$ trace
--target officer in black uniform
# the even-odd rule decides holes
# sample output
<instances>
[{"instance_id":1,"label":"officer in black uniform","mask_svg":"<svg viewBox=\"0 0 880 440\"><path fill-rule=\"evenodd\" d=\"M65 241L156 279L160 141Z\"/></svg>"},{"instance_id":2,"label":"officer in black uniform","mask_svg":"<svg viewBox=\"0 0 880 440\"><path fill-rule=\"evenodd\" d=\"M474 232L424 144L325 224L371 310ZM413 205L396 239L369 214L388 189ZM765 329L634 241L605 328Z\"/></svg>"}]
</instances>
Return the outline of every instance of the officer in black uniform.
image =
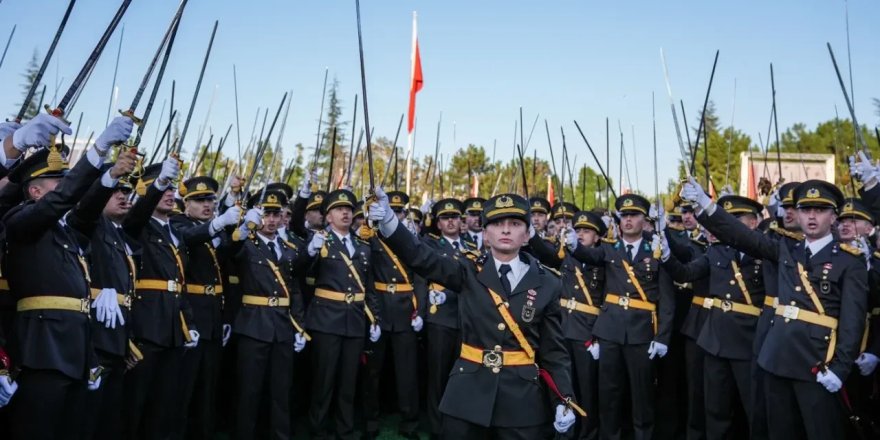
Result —
<instances>
[{"instance_id":1,"label":"officer in black uniform","mask_svg":"<svg viewBox=\"0 0 880 440\"><path fill-rule=\"evenodd\" d=\"M539 236L543 236L546 231L546 226L549 219L551 208L550 203L545 198L539 197L531 197L529 200L532 225Z\"/></svg>"},{"instance_id":2,"label":"officer in black uniform","mask_svg":"<svg viewBox=\"0 0 880 440\"><path fill-rule=\"evenodd\" d=\"M200 331L200 340L197 346L185 351L181 361L180 382L181 395L174 416L174 438L203 439L213 439L215 427L215 407L222 347L227 343L231 333L230 320L224 316L224 289L222 263L227 257L228 235L223 232L225 228L236 225L240 217L241 207L233 206L215 218L216 196L219 186L218 181L206 176L189 178L179 190L184 204L184 213L171 217L171 224L186 244L188 258L185 270L187 300L191 306L195 325Z\"/></svg>"},{"instance_id":3,"label":"officer in black uniform","mask_svg":"<svg viewBox=\"0 0 880 440\"><path fill-rule=\"evenodd\" d=\"M373 239L368 232L359 237L370 242L373 268L373 284L381 304L382 314L382 337L375 342L368 343L363 387L364 409L366 423L365 438L374 438L378 435L380 410L379 385L389 346L393 359L397 399L401 418L398 429L399 436L408 439L418 439L417 429L419 412L418 369L418 343L417 336L424 324L427 294L424 282L416 282L414 274L407 266L405 261L396 254L378 237ZM401 222L405 220L405 208L409 201L409 196L401 191L388 192L391 207ZM373 231L367 227L360 232Z\"/></svg>"},{"instance_id":4,"label":"officer in black uniform","mask_svg":"<svg viewBox=\"0 0 880 440\"><path fill-rule=\"evenodd\" d=\"M537 233L529 241L530 249L537 258L550 267L559 269L562 275L563 292L559 302L563 308L563 330L569 354L572 360L572 373L576 387L576 397L588 414L598 415L598 363L593 353L598 356L598 344L593 348L594 339L592 329L599 314L604 295L604 265L584 265L570 255L570 251L558 239L554 242L538 237ZM587 211L576 211L573 216L574 220L571 226L578 235L579 244L588 248L598 246L607 231L600 215ZM583 439L593 439L598 438L599 417L588 417L581 425L576 438ZM563 212L560 207L560 219Z\"/></svg>"},{"instance_id":5,"label":"officer in black uniform","mask_svg":"<svg viewBox=\"0 0 880 440\"><path fill-rule=\"evenodd\" d=\"M830 230L843 203L843 194L833 184L818 180L804 181L793 190L793 201L797 209L797 219L806 238L790 248L786 244L764 239L763 235L750 230L705 197L700 196L702 189L692 180L682 189L682 197L697 202L706 216L703 224L717 236L742 251L769 261L775 261L778 267L778 303L772 323L758 357L758 365L768 373L764 376L770 438L840 439L844 437L840 398L837 394L848 375L858 354L867 312L867 281L866 258L859 249L838 241Z\"/></svg>"},{"instance_id":6,"label":"officer in black uniform","mask_svg":"<svg viewBox=\"0 0 880 440\"><path fill-rule=\"evenodd\" d=\"M21 371L17 379L18 389L11 402L13 413L12 439L76 437L83 433L82 417L86 417L85 399L87 390L100 387L100 371L91 338L90 311L90 277L85 253L89 239L68 226L63 218L83 197L95 180L111 188L120 176L132 170L134 162L129 158L105 173L102 163L111 146L127 139L133 126L130 119L119 118L110 125L73 169L68 172L61 145L41 149L22 162L9 176L9 180L22 186L26 201L8 212L3 219L7 234L6 266L10 288L17 300L16 333L20 355ZM70 128L55 116L41 115L17 131L15 135L35 134L35 142L28 146L45 147L58 131L71 135ZM99 212L103 205L94 204L95 210ZM53 124L41 125L43 119Z\"/></svg>"},{"instance_id":7,"label":"officer in black uniform","mask_svg":"<svg viewBox=\"0 0 880 440\"><path fill-rule=\"evenodd\" d=\"M480 252L484 249L482 229L482 215L483 209L486 199L479 197L472 197L464 200L464 219L467 231L463 236L467 240L471 241Z\"/></svg>"},{"instance_id":8,"label":"officer in black uniform","mask_svg":"<svg viewBox=\"0 0 880 440\"><path fill-rule=\"evenodd\" d=\"M132 339L144 358L125 375L127 438L156 438L170 436L172 429L173 413L179 406L178 401L183 396L179 385L180 363L185 348L196 348L199 336L187 297L184 293L185 277L186 244L181 233L170 222L176 190L171 181L179 177L179 160L169 156L164 162L146 167L136 187L136 192L140 196L123 221L123 229L131 237L138 241L143 250L137 273L136 292L132 307Z\"/></svg>"},{"instance_id":9,"label":"officer in black uniform","mask_svg":"<svg viewBox=\"0 0 880 440\"><path fill-rule=\"evenodd\" d=\"M763 305L764 291L761 260L742 253L726 244L711 241L706 253L685 264L664 247L663 265L676 281L683 283L709 277L709 288L699 307L704 310L705 318L699 327L696 343L703 356L703 364L698 366L704 379L704 401L692 403L705 408L707 439L720 439L747 436L747 430L737 433L737 426L742 427L745 423L735 423L734 413L751 415L751 391L752 351L755 328ZM730 195L720 198L718 203L752 230L757 229L759 217L764 208L761 204L745 197Z\"/></svg>"},{"instance_id":10,"label":"officer in black uniform","mask_svg":"<svg viewBox=\"0 0 880 440\"><path fill-rule=\"evenodd\" d=\"M309 256L313 259L311 271L315 276L315 296L307 311L306 326L312 336L313 373L312 401L309 416L314 438L329 438L328 416L332 407L335 413L335 429L337 438L350 439L354 437L354 399L359 364L367 333L373 343L381 337L380 318L380 305L374 289L371 248L370 243L362 240L350 231L355 197L350 191L340 189L332 192L323 199L321 210L329 226L328 230L314 233L307 250Z\"/></svg>"},{"instance_id":11,"label":"officer in black uniform","mask_svg":"<svg viewBox=\"0 0 880 440\"><path fill-rule=\"evenodd\" d=\"M649 202L642 196L627 193L616 200L616 208L619 215L620 238L612 243L604 242L598 247L590 248L578 245L575 231L568 232L567 242L575 258L586 264L603 265L605 269L605 297L600 314L593 328L593 334L599 347L599 407L601 438L620 438L623 425L627 384L629 389L635 438L650 438L654 427L654 358L666 356L672 330L674 307L672 280L659 263L659 237L643 233L643 226L649 211Z\"/></svg>"},{"instance_id":12,"label":"officer in black uniform","mask_svg":"<svg viewBox=\"0 0 880 440\"><path fill-rule=\"evenodd\" d=\"M257 190L247 203L249 209L239 230L232 238L238 239L232 249L238 270L242 295L232 328L237 340L236 374L237 410L234 438L247 439L263 433L258 427L261 408L268 407L268 438L287 438L291 435L289 410L294 351L302 351L309 337L301 326L304 310L302 297L294 280L295 276L303 271L308 261L303 250L278 236L277 231L282 219L281 209L289 203L283 191Z\"/></svg>"},{"instance_id":13,"label":"officer in black uniform","mask_svg":"<svg viewBox=\"0 0 880 440\"><path fill-rule=\"evenodd\" d=\"M112 187L96 181L83 199L66 218L67 225L90 238L89 247L92 311L91 339L103 371L102 384L99 389L88 394L87 406L102 417L88 417L85 422L85 438L106 439L120 439L123 431L123 375L128 365L134 365L142 356L129 340L130 309L134 292L139 247L122 232L121 225L131 206L129 199L133 189L130 176L119 179ZM126 160L134 164L137 157L129 151L121 151L116 163Z\"/></svg>"},{"instance_id":14,"label":"officer in black uniform","mask_svg":"<svg viewBox=\"0 0 880 440\"><path fill-rule=\"evenodd\" d=\"M575 410L583 412L571 400L570 362L561 328L560 285L559 277L530 256L519 251L528 239L529 207L528 201L518 195L504 194L487 200L483 217L484 236L492 250L475 261L456 254L444 256L415 238L397 219L388 205L388 198L380 188L375 191L379 202L369 207L369 218L380 223L380 231L393 251L410 256L411 268L429 281L442 282L459 292L462 338L461 353L453 368L440 408L444 415L442 437L448 439L533 439L550 437L549 424L552 418L558 432L566 432L576 420ZM539 366L546 372L551 396L554 404L548 405L546 392L539 382Z\"/></svg>"},{"instance_id":15,"label":"officer in black uniform","mask_svg":"<svg viewBox=\"0 0 880 440\"><path fill-rule=\"evenodd\" d=\"M442 415L440 411L440 403L453 366L460 353L461 342L459 312L459 291L452 290L445 283L431 282L428 286L428 312L425 318L427 339L426 350L427 365L426 374L426 401L429 429L432 436L439 437L442 427ZM463 204L458 200L449 198L440 200L431 207L431 217L437 232L426 233L422 238L422 243L440 255L463 257L467 254L475 258L478 253L475 243L465 239L460 230Z\"/></svg>"}]
</instances>

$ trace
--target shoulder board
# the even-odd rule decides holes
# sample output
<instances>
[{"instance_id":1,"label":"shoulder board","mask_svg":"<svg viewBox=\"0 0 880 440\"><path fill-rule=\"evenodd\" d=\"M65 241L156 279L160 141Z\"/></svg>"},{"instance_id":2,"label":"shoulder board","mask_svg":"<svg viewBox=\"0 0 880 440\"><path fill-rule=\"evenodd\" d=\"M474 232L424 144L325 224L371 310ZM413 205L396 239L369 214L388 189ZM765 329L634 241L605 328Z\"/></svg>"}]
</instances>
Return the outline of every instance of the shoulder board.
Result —
<instances>
[{"instance_id":1,"label":"shoulder board","mask_svg":"<svg viewBox=\"0 0 880 440\"><path fill-rule=\"evenodd\" d=\"M557 242L556 236L554 236L550 235L552 236L547 236L543 237L544 240L552 244L556 244Z\"/></svg>"},{"instance_id":2,"label":"shoulder board","mask_svg":"<svg viewBox=\"0 0 880 440\"><path fill-rule=\"evenodd\" d=\"M556 269L550 267L542 264L540 266L544 269L557 276L557 277L561 277L561 272Z\"/></svg>"},{"instance_id":3,"label":"shoulder board","mask_svg":"<svg viewBox=\"0 0 880 440\"><path fill-rule=\"evenodd\" d=\"M488 257L488 254L481 254L474 259L475 263L476 263L480 266L484 265Z\"/></svg>"},{"instance_id":4,"label":"shoulder board","mask_svg":"<svg viewBox=\"0 0 880 440\"><path fill-rule=\"evenodd\" d=\"M428 236L434 239L439 240L440 238L441 237L437 234L433 233L428 233Z\"/></svg>"},{"instance_id":5,"label":"shoulder board","mask_svg":"<svg viewBox=\"0 0 880 440\"><path fill-rule=\"evenodd\" d=\"M604 238L603 237L602 242L610 244L612 244L612 245L617 243L617 241L616 239Z\"/></svg>"},{"instance_id":6,"label":"shoulder board","mask_svg":"<svg viewBox=\"0 0 880 440\"><path fill-rule=\"evenodd\" d=\"M282 242L287 246L292 249L296 250L297 248L297 246L293 243L287 240L281 239Z\"/></svg>"},{"instance_id":7,"label":"shoulder board","mask_svg":"<svg viewBox=\"0 0 880 440\"><path fill-rule=\"evenodd\" d=\"M768 229L778 234L792 239L798 241L805 239L803 233L799 232L793 232L779 227L772 223Z\"/></svg>"},{"instance_id":8,"label":"shoulder board","mask_svg":"<svg viewBox=\"0 0 880 440\"><path fill-rule=\"evenodd\" d=\"M365 245L369 245L370 244L368 240L369 239L365 239L358 237L355 239L361 244Z\"/></svg>"},{"instance_id":9,"label":"shoulder board","mask_svg":"<svg viewBox=\"0 0 880 440\"><path fill-rule=\"evenodd\" d=\"M683 231L686 229L682 226L670 225L665 226L669 229L677 231Z\"/></svg>"},{"instance_id":10,"label":"shoulder board","mask_svg":"<svg viewBox=\"0 0 880 440\"><path fill-rule=\"evenodd\" d=\"M700 240L696 238L691 238L690 240L694 243L700 246L704 247L708 246L708 243Z\"/></svg>"},{"instance_id":11,"label":"shoulder board","mask_svg":"<svg viewBox=\"0 0 880 440\"><path fill-rule=\"evenodd\" d=\"M840 243L839 245L840 249L846 252L856 256L860 256L862 255L862 251L858 248L854 246L844 243Z\"/></svg>"},{"instance_id":12,"label":"shoulder board","mask_svg":"<svg viewBox=\"0 0 880 440\"><path fill-rule=\"evenodd\" d=\"M874 257L876 258L880 258L880 251L874 251L873 254Z\"/></svg>"}]
</instances>

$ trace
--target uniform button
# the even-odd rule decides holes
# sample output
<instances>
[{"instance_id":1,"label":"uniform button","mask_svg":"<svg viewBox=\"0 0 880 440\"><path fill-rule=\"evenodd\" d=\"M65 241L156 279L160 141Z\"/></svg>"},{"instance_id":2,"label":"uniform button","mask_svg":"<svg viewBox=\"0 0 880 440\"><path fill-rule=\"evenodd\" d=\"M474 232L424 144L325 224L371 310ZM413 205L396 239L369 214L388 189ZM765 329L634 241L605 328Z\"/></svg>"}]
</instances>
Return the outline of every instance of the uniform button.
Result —
<instances>
[{"instance_id":1,"label":"uniform button","mask_svg":"<svg viewBox=\"0 0 880 440\"><path fill-rule=\"evenodd\" d=\"M828 341L829 340L829 336L825 336L824 339L824 340Z\"/></svg>"},{"instance_id":2,"label":"uniform button","mask_svg":"<svg viewBox=\"0 0 880 440\"><path fill-rule=\"evenodd\" d=\"M463 368L461 366L459 369L460 372L463 372Z\"/></svg>"},{"instance_id":3,"label":"uniform button","mask_svg":"<svg viewBox=\"0 0 880 440\"><path fill-rule=\"evenodd\" d=\"M725 297L726 299L730 299L731 297L731 295L730 294L726 294Z\"/></svg>"},{"instance_id":4,"label":"uniform button","mask_svg":"<svg viewBox=\"0 0 880 440\"><path fill-rule=\"evenodd\" d=\"M795 289L795 291L799 292L801 291L801 287L800 286L796 286Z\"/></svg>"},{"instance_id":5,"label":"uniform button","mask_svg":"<svg viewBox=\"0 0 880 440\"><path fill-rule=\"evenodd\" d=\"M626 282L629 284L631 284L631 280L627 279Z\"/></svg>"},{"instance_id":6,"label":"uniform button","mask_svg":"<svg viewBox=\"0 0 880 440\"><path fill-rule=\"evenodd\" d=\"M506 329L506 325L503 323L499 323L497 326L498 330L500 331L504 331Z\"/></svg>"},{"instance_id":7,"label":"uniform button","mask_svg":"<svg viewBox=\"0 0 880 440\"><path fill-rule=\"evenodd\" d=\"M64 249L68 249L68 245L66 244L64 244L63 247Z\"/></svg>"},{"instance_id":8,"label":"uniform button","mask_svg":"<svg viewBox=\"0 0 880 440\"><path fill-rule=\"evenodd\" d=\"M729 283L731 285L735 285L735 280L730 280Z\"/></svg>"},{"instance_id":9,"label":"uniform button","mask_svg":"<svg viewBox=\"0 0 880 440\"><path fill-rule=\"evenodd\" d=\"M790 304L791 306L795 306L796 304L796 302L795 301L791 301Z\"/></svg>"}]
</instances>

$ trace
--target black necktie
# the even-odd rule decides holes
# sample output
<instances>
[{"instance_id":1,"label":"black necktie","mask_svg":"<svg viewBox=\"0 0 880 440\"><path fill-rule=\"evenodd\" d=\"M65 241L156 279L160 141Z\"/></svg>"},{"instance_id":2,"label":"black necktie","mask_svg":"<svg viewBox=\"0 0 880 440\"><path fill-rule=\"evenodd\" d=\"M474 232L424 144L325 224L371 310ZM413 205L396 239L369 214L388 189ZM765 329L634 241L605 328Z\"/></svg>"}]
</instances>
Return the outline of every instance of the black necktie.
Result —
<instances>
[{"instance_id":1,"label":"black necktie","mask_svg":"<svg viewBox=\"0 0 880 440\"><path fill-rule=\"evenodd\" d=\"M510 294L512 289L511 286L510 281L507 275L511 272L512 268L509 264L501 264L498 270L500 274L500 280L505 293L508 295Z\"/></svg>"},{"instance_id":2,"label":"black necktie","mask_svg":"<svg viewBox=\"0 0 880 440\"><path fill-rule=\"evenodd\" d=\"M811 265L811 262L812 252L810 247L805 245L805 265L808 272Z\"/></svg>"},{"instance_id":3,"label":"black necktie","mask_svg":"<svg viewBox=\"0 0 880 440\"><path fill-rule=\"evenodd\" d=\"M278 262L278 257L276 251L276 243L273 241L267 242L267 244L270 251L272 260L276 262Z\"/></svg>"},{"instance_id":4,"label":"black necktie","mask_svg":"<svg viewBox=\"0 0 880 440\"><path fill-rule=\"evenodd\" d=\"M350 258L351 255L351 252L349 248L348 247L348 242L346 237L343 237L341 241L346 250L346 252Z\"/></svg>"},{"instance_id":5,"label":"black necktie","mask_svg":"<svg viewBox=\"0 0 880 440\"><path fill-rule=\"evenodd\" d=\"M629 261L632 262L633 258L633 252L632 254L633 246L634 245L628 244L626 246L627 256Z\"/></svg>"},{"instance_id":6,"label":"black necktie","mask_svg":"<svg viewBox=\"0 0 880 440\"><path fill-rule=\"evenodd\" d=\"M455 250L460 250L460 246L458 241L453 241L452 244Z\"/></svg>"}]
</instances>

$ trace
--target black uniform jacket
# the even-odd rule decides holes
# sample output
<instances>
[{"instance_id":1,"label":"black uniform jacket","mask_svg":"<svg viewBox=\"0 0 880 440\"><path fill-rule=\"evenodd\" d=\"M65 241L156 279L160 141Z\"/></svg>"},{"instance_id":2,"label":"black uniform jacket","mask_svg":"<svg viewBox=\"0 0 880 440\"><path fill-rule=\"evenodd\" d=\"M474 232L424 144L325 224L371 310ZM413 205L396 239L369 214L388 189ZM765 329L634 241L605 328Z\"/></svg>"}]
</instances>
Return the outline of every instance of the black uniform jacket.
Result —
<instances>
[{"instance_id":1,"label":"black uniform jacket","mask_svg":"<svg viewBox=\"0 0 880 440\"><path fill-rule=\"evenodd\" d=\"M378 236L370 239L374 285L382 313L381 327L384 332L402 332L413 331L411 321L417 315L426 318L427 306L427 290L426 283L416 275L412 271L407 265L407 259L394 253ZM403 291L396 287L389 289L389 285L399 286L409 284L410 288Z\"/></svg>"},{"instance_id":2,"label":"black uniform jacket","mask_svg":"<svg viewBox=\"0 0 880 440\"><path fill-rule=\"evenodd\" d=\"M330 334L347 337L365 337L370 323L365 307L380 325L382 313L381 306L374 289L371 249L370 243L362 240L353 233L349 235L355 250L353 255L349 256L346 246L342 244L341 240L334 232L328 232L324 247L312 259L310 273L315 275L315 295L310 304L306 316L306 325L308 329ZM321 290L337 294L350 295L351 301L321 298ZM355 300L357 294L366 295L365 299Z\"/></svg>"},{"instance_id":3,"label":"black uniform jacket","mask_svg":"<svg viewBox=\"0 0 880 440\"><path fill-rule=\"evenodd\" d=\"M143 250L137 275L139 281L148 280L170 282L179 286L185 285L186 243L181 233L173 229L178 242L177 247L158 221L152 218L153 211L165 193L151 184L148 188L145 196L137 201L131 209L123 222L124 231L139 242ZM138 340L144 340L163 347L177 347L183 345L186 340L184 329L197 330L186 295L164 289L138 288L132 306L132 336Z\"/></svg>"},{"instance_id":4,"label":"black uniform jacket","mask_svg":"<svg viewBox=\"0 0 880 440\"><path fill-rule=\"evenodd\" d=\"M10 210L4 218L7 235L6 271L10 288L17 300L40 296L59 296L80 299L87 308L90 293L85 253L88 244L85 238L59 221L85 194L93 182L100 177L101 171L86 160L80 160L53 190L37 201L28 201ZM34 369L56 370L72 378L83 379L88 376L89 369L97 365L91 338L89 314L78 311L40 309L18 312L16 318L16 333L20 350L20 365Z\"/></svg>"},{"instance_id":5,"label":"black uniform jacket","mask_svg":"<svg viewBox=\"0 0 880 440\"><path fill-rule=\"evenodd\" d=\"M441 281L426 284L429 289L445 292L447 301L434 307L429 307L426 322L452 329L460 329L459 308L459 292L452 290ZM475 258L479 253L475 244L471 241L464 239L468 234L461 235L459 241L465 246L464 250L455 250L448 240L439 235L431 233L425 235L421 238L422 242L436 252L445 257L451 257L456 255L462 257L468 254ZM434 309L434 313L430 312Z\"/></svg>"},{"instance_id":6,"label":"black uniform jacket","mask_svg":"<svg viewBox=\"0 0 880 440\"><path fill-rule=\"evenodd\" d=\"M232 328L234 333L242 335L265 342L280 342L293 341L296 331L292 319L301 325L303 321L304 308L302 295L296 278L304 269L309 260L306 256L306 251L287 241L279 240L282 257L270 264L271 250L256 234L233 245L234 257L240 281L238 292L242 295L256 296L270 298L289 298L290 307L272 307L243 304L237 310ZM241 304L241 298L232 300L237 304ZM273 263L277 272L271 267Z\"/></svg>"},{"instance_id":7,"label":"black uniform jacket","mask_svg":"<svg viewBox=\"0 0 880 440\"><path fill-rule=\"evenodd\" d=\"M629 264L648 301L656 306L656 318L649 311L631 307L627 309L617 303L610 304L606 299L601 308L601 313L593 328L594 336L619 344L647 344L654 340L668 346L670 342L674 313L674 303L672 279L653 256L650 234L645 233L636 255ZM603 240L598 247L589 248L579 245L572 254L576 259L586 264L601 265L605 266L605 293L633 299L641 299L640 294L628 275L623 265L623 259L629 260L625 246L622 241L608 242ZM656 326L656 335L654 319L657 319Z\"/></svg>"},{"instance_id":8,"label":"black uniform jacket","mask_svg":"<svg viewBox=\"0 0 880 440\"><path fill-rule=\"evenodd\" d=\"M561 326L562 312L559 302L561 289L559 277L523 252L520 256L530 267L508 297L505 293L493 261L487 253L475 262L458 254L444 255L414 237L402 224L387 240L388 245L400 255L407 255L412 269L430 282L440 282L454 291L460 292L458 305L461 318L461 337L464 344L486 350L499 347L504 351L522 351L521 345L503 319L489 293L489 288L503 298L510 313L535 353L535 365L503 366L497 373L482 364L460 358L454 364L440 407L443 413L483 426L516 427L532 426L548 422L552 417L547 391L538 378L538 366L548 371L563 395L571 397L570 360L566 350ZM528 310L530 301L534 310Z\"/></svg>"},{"instance_id":9,"label":"black uniform jacket","mask_svg":"<svg viewBox=\"0 0 880 440\"><path fill-rule=\"evenodd\" d=\"M663 265L676 282L684 282L709 277L708 297L743 305L749 305L759 312L763 306L764 291L762 272L762 261L747 255L741 257L739 251L729 246L715 243L709 246L707 252L689 263L683 264L673 254ZM707 317L698 332L697 344L711 355L727 359L742 360L750 360L753 356L752 350L755 329L758 320L758 316L738 312L729 308L725 309L712 306L708 308L699 306ZM735 261L749 297L744 294L735 274L733 266Z\"/></svg>"},{"instance_id":10,"label":"black uniform jacket","mask_svg":"<svg viewBox=\"0 0 880 440\"><path fill-rule=\"evenodd\" d=\"M532 253L544 264L561 272L563 309L563 333L567 339L585 342L593 340L592 330L599 315L577 310L573 301L584 305L588 304L587 295L595 308L599 308L604 300L604 289L605 271L603 265L584 265L570 255L569 251L564 249L564 257L559 259L559 245L554 244L536 235L529 242Z\"/></svg>"},{"instance_id":11,"label":"black uniform jacket","mask_svg":"<svg viewBox=\"0 0 880 440\"><path fill-rule=\"evenodd\" d=\"M824 362L832 338L836 338L833 356L827 366L842 380L846 379L859 352L867 310L867 272L865 258L843 250L835 238L812 257L806 265L805 242L801 240L791 247L784 241L767 240L762 233L750 230L730 214L719 208L708 218L706 225L715 235L736 248L757 258L775 262L778 268L777 280L779 304L813 312L818 312L802 282L797 265L803 265L811 285L823 307L826 315L839 320L836 332L826 327L777 315L773 317L769 330L758 357L758 363L765 370L778 376L805 381L815 381L813 368Z\"/></svg>"}]
</instances>

